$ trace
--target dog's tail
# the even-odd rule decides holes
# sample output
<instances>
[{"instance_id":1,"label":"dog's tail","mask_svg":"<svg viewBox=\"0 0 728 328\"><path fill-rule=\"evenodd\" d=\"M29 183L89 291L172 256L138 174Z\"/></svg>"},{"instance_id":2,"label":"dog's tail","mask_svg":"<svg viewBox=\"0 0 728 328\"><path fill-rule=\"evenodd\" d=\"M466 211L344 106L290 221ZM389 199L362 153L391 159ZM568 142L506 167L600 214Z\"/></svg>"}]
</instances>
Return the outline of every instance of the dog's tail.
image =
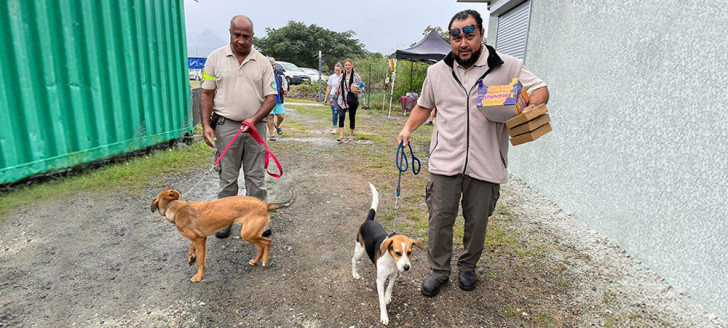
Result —
<instances>
[{"instance_id":1,"label":"dog's tail","mask_svg":"<svg viewBox=\"0 0 728 328\"><path fill-rule=\"evenodd\" d=\"M369 183L370 188L372 193L372 204L367 217L366 220L374 220L374 216L375 217L379 199L378 198L378 193L376 189L373 184Z\"/></svg>"},{"instance_id":2,"label":"dog's tail","mask_svg":"<svg viewBox=\"0 0 728 328\"><path fill-rule=\"evenodd\" d=\"M294 203L296 199L296 195L295 190L291 190L291 196L288 201L280 203L269 203L267 204L267 208L268 212L274 211L279 209L281 208L285 208L290 206Z\"/></svg>"}]
</instances>

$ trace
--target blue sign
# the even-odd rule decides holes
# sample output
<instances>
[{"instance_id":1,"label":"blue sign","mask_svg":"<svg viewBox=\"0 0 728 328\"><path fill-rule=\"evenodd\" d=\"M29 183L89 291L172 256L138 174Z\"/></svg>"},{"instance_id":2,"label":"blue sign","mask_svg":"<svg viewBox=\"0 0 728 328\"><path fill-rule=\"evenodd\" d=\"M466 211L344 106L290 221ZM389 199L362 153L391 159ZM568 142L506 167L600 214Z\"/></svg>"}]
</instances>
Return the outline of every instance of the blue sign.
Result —
<instances>
[{"instance_id":1,"label":"blue sign","mask_svg":"<svg viewBox=\"0 0 728 328\"><path fill-rule=\"evenodd\" d=\"M188 57L188 63L189 69L204 69L204 66L206 62L206 58L200 57Z\"/></svg>"}]
</instances>

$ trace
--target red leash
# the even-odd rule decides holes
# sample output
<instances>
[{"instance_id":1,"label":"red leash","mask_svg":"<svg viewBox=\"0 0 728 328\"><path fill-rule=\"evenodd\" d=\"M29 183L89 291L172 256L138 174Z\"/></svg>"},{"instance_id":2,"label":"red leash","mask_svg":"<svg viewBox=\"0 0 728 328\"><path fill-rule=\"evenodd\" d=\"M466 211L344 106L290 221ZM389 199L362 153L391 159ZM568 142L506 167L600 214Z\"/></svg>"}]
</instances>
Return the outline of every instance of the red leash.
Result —
<instances>
[{"instance_id":1,"label":"red leash","mask_svg":"<svg viewBox=\"0 0 728 328\"><path fill-rule=\"evenodd\" d=\"M260 144L266 152L265 165L266 172L270 175L275 178L279 178L282 176L283 172L282 168L279 162L273 153L269 149L267 144L263 140L260 136L258 132L252 124L244 120L241 125L248 126L250 130L248 132L254 140ZM242 126L241 127L215 162L213 166L217 165L239 135L242 131ZM278 174L272 173L268 171L269 161L269 157L272 157L276 164L280 173Z\"/></svg>"}]
</instances>

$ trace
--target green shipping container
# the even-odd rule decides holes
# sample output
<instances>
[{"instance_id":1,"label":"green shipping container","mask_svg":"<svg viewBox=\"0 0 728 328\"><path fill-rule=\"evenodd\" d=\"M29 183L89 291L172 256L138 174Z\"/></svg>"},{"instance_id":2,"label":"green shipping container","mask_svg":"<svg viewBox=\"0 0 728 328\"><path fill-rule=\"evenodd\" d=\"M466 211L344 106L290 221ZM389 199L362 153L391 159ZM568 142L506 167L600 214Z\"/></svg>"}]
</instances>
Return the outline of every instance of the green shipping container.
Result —
<instances>
[{"instance_id":1,"label":"green shipping container","mask_svg":"<svg viewBox=\"0 0 728 328\"><path fill-rule=\"evenodd\" d=\"M107 158L141 149L182 136L192 130L183 0L37 0L0 0L0 185L30 176Z\"/></svg>"}]
</instances>

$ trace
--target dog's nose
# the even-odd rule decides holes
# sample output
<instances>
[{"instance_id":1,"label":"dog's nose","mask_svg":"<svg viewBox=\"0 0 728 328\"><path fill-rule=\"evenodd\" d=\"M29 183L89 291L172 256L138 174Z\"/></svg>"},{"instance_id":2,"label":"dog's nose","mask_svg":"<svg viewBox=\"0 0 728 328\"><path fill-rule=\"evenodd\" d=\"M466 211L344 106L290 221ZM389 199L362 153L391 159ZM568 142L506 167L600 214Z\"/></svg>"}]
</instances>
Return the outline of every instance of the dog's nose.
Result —
<instances>
[{"instance_id":1,"label":"dog's nose","mask_svg":"<svg viewBox=\"0 0 728 328\"><path fill-rule=\"evenodd\" d=\"M405 270L403 271L408 271L410 269L410 265L404 265L403 269Z\"/></svg>"}]
</instances>

